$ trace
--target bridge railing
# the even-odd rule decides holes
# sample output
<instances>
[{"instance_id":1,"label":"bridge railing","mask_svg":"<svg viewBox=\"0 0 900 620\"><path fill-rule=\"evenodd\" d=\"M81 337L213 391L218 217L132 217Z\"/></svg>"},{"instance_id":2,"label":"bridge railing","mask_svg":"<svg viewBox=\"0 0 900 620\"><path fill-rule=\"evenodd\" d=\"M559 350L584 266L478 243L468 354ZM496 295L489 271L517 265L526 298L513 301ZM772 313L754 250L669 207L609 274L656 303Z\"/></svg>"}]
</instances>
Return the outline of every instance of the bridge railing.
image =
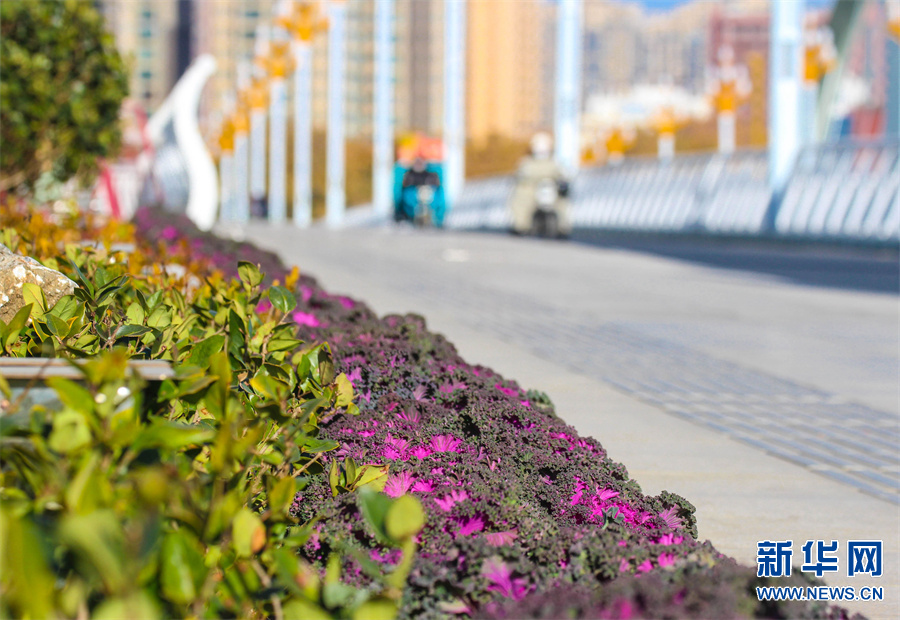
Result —
<instances>
[{"instance_id":1,"label":"bridge railing","mask_svg":"<svg viewBox=\"0 0 900 620\"><path fill-rule=\"evenodd\" d=\"M795 171L783 196L774 198L768 184L766 152L744 151L725 156L717 154L685 155L666 163L650 158L627 160L618 166L583 170L572 187L572 221L574 227L591 229L749 236L763 235L885 243L896 243L900 238L898 143L883 143L823 145L801 151ZM514 184L514 176L468 181L462 196L446 219L448 226L458 228L508 228L511 222L506 203Z\"/></svg>"}]
</instances>

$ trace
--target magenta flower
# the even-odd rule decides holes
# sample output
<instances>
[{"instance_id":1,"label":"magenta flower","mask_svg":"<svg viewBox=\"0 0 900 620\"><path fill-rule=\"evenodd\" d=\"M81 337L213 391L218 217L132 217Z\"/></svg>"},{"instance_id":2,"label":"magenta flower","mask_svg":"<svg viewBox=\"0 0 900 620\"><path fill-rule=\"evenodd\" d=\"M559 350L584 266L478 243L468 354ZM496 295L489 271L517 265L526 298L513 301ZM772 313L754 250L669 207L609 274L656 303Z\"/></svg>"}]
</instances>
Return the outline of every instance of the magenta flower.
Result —
<instances>
[{"instance_id":1,"label":"magenta flower","mask_svg":"<svg viewBox=\"0 0 900 620\"><path fill-rule=\"evenodd\" d=\"M351 372L346 375L348 380L352 383L350 384L355 387L357 383L362 380L361 374L362 368L360 367L355 367Z\"/></svg>"},{"instance_id":2,"label":"magenta flower","mask_svg":"<svg viewBox=\"0 0 900 620\"><path fill-rule=\"evenodd\" d=\"M520 404L527 408L530 408L531 406L531 405L530 401L526 400L522 400L521 402L520 400Z\"/></svg>"},{"instance_id":3,"label":"magenta flower","mask_svg":"<svg viewBox=\"0 0 900 620\"><path fill-rule=\"evenodd\" d=\"M411 453L414 457L421 460L426 458L432 454L431 450L424 446L417 446Z\"/></svg>"},{"instance_id":4,"label":"magenta flower","mask_svg":"<svg viewBox=\"0 0 900 620\"><path fill-rule=\"evenodd\" d=\"M646 560L637 567L637 571L641 573L645 573L652 570L652 564L650 560Z\"/></svg>"},{"instance_id":5,"label":"magenta flower","mask_svg":"<svg viewBox=\"0 0 900 620\"><path fill-rule=\"evenodd\" d=\"M448 394L453 392L459 389L466 389L467 385L462 382L452 381L454 382L446 383L442 384L438 389L439 392Z\"/></svg>"},{"instance_id":6,"label":"magenta flower","mask_svg":"<svg viewBox=\"0 0 900 620\"><path fill-rule=\"evenodd\" d=\"M404 439L395 438L388 434L385 439L386 445L383 450L383 455L387 458L393 460L407 460L408 441Z\"/></svg>"},{"instance_id":7,"label":"magenta flower","mask_svg":"<svg viewBox=\"0 0 900 620\"><path fill-rule=\"evenodd\" d=\"M427 391L427 387L423 385L419 385L413 390L412 395L414 400L418 401L422 401Z\"/></svg>"},{"instance_id":8,"label":"magenta flower","mask_svg":"<svg viewBox=\"0 0 900 620\"><path fill-rule=\"evenodd\" d=\"M262 314L266 313L271 310L272 306L271 302L267 299L262 299L257 305L255 309L257 314Z\"/></svg>"},{"instance_id":9,"label":"magenta flower","mask_svg":"<svg viewBox=\"0 0 900 620\"><path fill-rule=\"evenodd\" d=\"M308 303L311 298L313 293L312 289L306 286L302 286L300 290L302 299L304 303Z\"/></svg>"},{"instance_id":10,"label":"magenta flower","mask_svg":"<svg viewBox=\"0 0 900 620\"><path fill-rule=\"evenodd\" d=\"M676 529L682 527L682 521L676 514L676 507L673 506L659 513L659 516L670 529Z\"/></svg>"},{"instance_id":11,"label":"magenta flower","mask_svg":"<svg viewBox=\"0 0 900 620\"><path fill-rule=\"evenodd\" d=\"M484 523L482 519L477 516L460 523L462 524L458 532L457 536L467 536L480 531L484 530Z\"/></svg>"},{"instance_id":12,"label":"magenta flower","mask_svg":"<svg viewBox=\"0 0 900 620\"><path fill-rule=\"evenodd\" d=\"M398 474L390 476L384 488L385 494L395 498L405 494L410 488L413 482L413 477L411 473L407 472L402 472Z\"/></svg>"},{"instance_id":13,"label":"magenta flower","mask_svg":"<svg viewBox=\"0 0 900 620\"><path fill-rule=\"evenodd\" d=\"M619 570L621 572L626 572L630 570L630 564L627 560L623 559L622 559L620 563Z\"/></svg>"},{"instance_id":14,"label":"magenta flower","mask_svg":"<svg viewBox=\"0 0 900 620\"><path fill-rule=\"evenodd\" d=\"M492 546L501 546L512 543L517 537L517 529L507 531L490 533L485 534L488 543Z\"/></svg>"},{"instance_id":15,"label":"magenta flower","mask_svg":"<svg viewBox=\"0 0 900 620\"><path fill-rule=\"evenodd\" d=\"M517 601L522 599L527 594L528 590L525 579L521 578L512 579L512 572L502 560L495 555L485 561L482 570L482 575L491 583L486 590L490 591L497 592L503 596Z\"/></svg>"},{"instance_id":16,"label":"magenta flower","mask_svg":"<svg viewBox=\"0 0 900 620\"><path fill-rule=\"evenodd\" d=\"M412 489L413 492L429 493L434 491L434 480L417 480Z\"/></svg>"},{"instance_id":17,"label":"magenta flower","mask_svg":"<svg viewBox=\"0 0 900 620\"><path fill-rule=\"evenodd\" d=\"M570 506L577 505L581 500L583 495L583 491L586 489L586 485L577 477L575 477L576 484L575 491L570 500Z\"/></svg>"},{"instance_id":18,"label":"magenta flower","mask_svg":"<svg viewBox=\"0 0 900 620\"><path fill-rule=\"evenodd\" d=\"M313 314L309 313L305 313L300 311L295 311L292 315L293 320L299 325L307 326L312 327L318 327L320 323L317 318Z\"/></svg>"},{"instance_id":19,"label":"magenta flower","mask_svg":"<svg viewBox=\"0 0 900 620\"><path fill-rule=\"evenodd\" d=\"M173 226L167 226L161 231L160 235L164 240L169 241L173 241L179 236L178 229Z\"/></svg>"},{"instance_id":20,"label":"magenta flower","mask_svg":"<svg viewBox=\"0 0 900 620\"><path fill-rule=\"evenodd\" d=\"M352 309L355 305L354 301L347 297L340 297L339 300L340 304L346 309Z\"/></svg>"},{"instance_id":21,"label":"magenta flower","mask_svg":"<svg viewBox=\"0 0 900 620\"><path fill-rule=\"evenodd\" d=\"M419 414L417 410L414 410L410 412L406 411L402 411L397 414L400 419L407 421L414 424L418 424L420 420Z\"/></svg>"},{"instance_id":22,"label":"magenta flower","mask_svg":"<svg viewBox=\"0 0 900 620\"><path fill-rule=\"evenodd\" d=\"M602 501L613 498L619 495L619 492L611 489L605 489L597 494L597 499Z\"/></svg>"},{"instance_id":23,"label":"magenta flower","mask_svg":"<svg viewBox=\"0 0 900 620\"><path fill-rule=\"evenodd\" d=\"M518 396L519 391L513 388L508 388L497 382L494 387L503 393L508 396Z\"/></svg>"},{"instance_id":24,"label":"magenta flower","mask_svg":"<svg viewBox=\"0 0 900 620\"><path fill-rule=\"evenodd\" d=\"M461 442L460 440L455 438L451 435L439 435L432 437L430 444L435 452L458 452L458 448Z\"/></svg>"},{"instance_id":25,"label":"magenta flower","mask_svg":"<svg viewBox=\"0 0 900 620\"><path fill-rule=\"evenodd\" d=\"M656 540L656 544L663 545L675 545L679 544L683 542L683 536L677 536L672 533L668 533L661 536Z\"/></svg>"},{"instance_id":26,"label":"magenta flower","mask_svg":"<svg viewBox=\"0 0 900 620\"><path fill-rule=\"evenodd\" d=\"M675 556L671 554L664 553L659 555L658 560L658 566L663 567L670 566L675 564Z\"/></svg>"},{"instance_id":27,"label":"magenta flower","mask_svg":"<svg viewBox=\"0 0 900 620\"><path fill-rule=\"evenodd\" d=\"M464 490L454 490L442 499L436 499L436 503L444 512L448 512L452 509L454 505L468 499L468 493Z\"/></svg>"}]
</instances>

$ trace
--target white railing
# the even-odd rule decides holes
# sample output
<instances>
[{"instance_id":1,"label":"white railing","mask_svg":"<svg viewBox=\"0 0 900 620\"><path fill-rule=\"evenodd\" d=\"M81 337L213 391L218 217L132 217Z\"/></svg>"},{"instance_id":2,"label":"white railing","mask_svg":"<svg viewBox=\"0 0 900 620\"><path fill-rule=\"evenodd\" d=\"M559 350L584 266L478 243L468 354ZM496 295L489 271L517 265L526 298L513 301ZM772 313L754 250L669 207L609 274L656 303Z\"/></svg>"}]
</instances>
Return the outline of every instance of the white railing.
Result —
<instances>
[{"instance_id":1,"label":"white railing","mask_svg":"<svg viewBox=\"0 0 900 620\"><path fill-rule=\"evenodd\" d=\"M773 197L768 185L766 153L759 151L745 151L727 155L686 155L665 163L649 158L627 160L617 167L583 170L572 187L572 223L575 228L610 230L752 236L771 236L883 243L900 242L900 161L897 142L864 143L831 144L802 150L783 197ZM506 202L515 182L513 176L468 181L461 198L447 216L447 226L454 228L509 228L510 220Z\"/></svg>"}]
</instances>

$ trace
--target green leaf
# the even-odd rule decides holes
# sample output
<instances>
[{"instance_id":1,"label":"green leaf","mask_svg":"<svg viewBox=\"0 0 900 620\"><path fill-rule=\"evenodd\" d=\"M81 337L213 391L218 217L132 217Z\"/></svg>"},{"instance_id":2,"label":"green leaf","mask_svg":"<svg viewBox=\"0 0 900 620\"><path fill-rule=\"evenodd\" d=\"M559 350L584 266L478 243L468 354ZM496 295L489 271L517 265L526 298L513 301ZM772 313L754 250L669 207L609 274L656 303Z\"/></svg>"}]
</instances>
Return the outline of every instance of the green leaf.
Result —
<instances>
[{"instance_id":1,"label":"green leaf","mask_svg":"<svg viewBox=\"0 0 900 620\"><path fill-rule=\"evenodd\" d=\"M332 620L333 616L316 604L304 598L292 598L283 605L283 615L285 620Z\"/></svg>"},{"instance_id":2,"label":"green leaf","mask_svg":"<svg viewBox=\"0 0 900 620\"><path fill-rule=\"evenodd\" d=\"M351 404L354 396L353 386L347 377L345 373L341 373L335 380L336 391L337 393L336 406L340 407L344 407Z\"/></svg>"},{"instance_id":3,"label":"green leaf","mask_svg":"<svg viewBox=\"0 0 900 620\"><path fill-rule=\"evenodd\" d=\"M24 328L33 308L33 304L27 304L18 311L6 327L4 331L5 335L2 342L0 342L0 347L8 352L19 337L23 328Z\"/></svg>"},{"instance_id":4,"label":"green leaf","mask_svg":"<svg viewBox=\"0 0 900 620\"><path fill-rule=\"evenodd\" d=\"M397 542L401 542L416 535L425 526L425 515L419 500L410 495L402 495L393 502L385 517L385 530L389 537Z\"/></svg>"},{"instance_id":5,"label":"green leaf","mask_svg":"<svg viewBox=\"0 0 900 620\"><path fill-rule=\"evenodd\" d=\"M232 538L234 549L239 557L249 557L258 552L266 545L266 532L265 527L257 514L245 507L239 510L232 523Z\"/></svg>"},{"instance_id":6,"label":"green leaf","mask_svg":"<svg viewBox=\"0 0 900 620\"><path fill-rule=\"evenodd\" d=\"M46 384L56 392L63 404L84 415L89 415L93 412L94 406L94 400L92 394L85 388L81 385L71 380L60 377L51 377L46 380Z\"/></svg>"},{"instance_id":7,"label":"green leaf","mask_svg":"<svg viewBox=\"0 0 900 620\"><path fill-rule=\"evenodd\" d=\"M52 315L56 316L65 321L70 319L84 311L73 295L66 295L59 299L50 312Z\"/></svg>"},{"instance_id":8,"label":"green leaf","mask_svg":"<svg viewBox=\"0 0 900 620\"><path fill-rule=\"evenodd\" d=\"M60 318L47 312L44 316L46 326L51 334L58 337L63 338L67 336L69 332L69 326L67 322Z\"/></svg>"},{"instance_id":9,"label":"green leaf","mask_svg":"<svg viewBox=\"0 0 900 620\"><path fill-rule=\"evenodd\" d=\"M178 388L167 398L174 398L198 393L210 385L217 381L217 377L211 376L200 376L200 377L180 382Z\"/></svg>"},{"instance_id":10,"label":"green leaf","mask_svg":"<svg viewBox=\"0 0 900 620\"><path fill-rule=\"evenodd\" d=\"M47 310L47 302L43 292L36 284L29 282L25 282L22 287L23 300L25 304L34 304L31 313L32 318L41 318Z\"/></svg>"},{"instance_id":11,"label":"green leaf","mask_svg":"<svg viewBox=\"0 0 900 620\"><path fill-rule=\"evenodd\" d=\"M0 393L8 400L12 400L12 395L10 386L6 379L3 375L0 375Z\"/></svg>"},{"instance_id":12,"label":"green leaf","mask_svg":"<svg viewBox=\"0 0 900 620\"><path fill-rule=\"evenodd\" d=\"M365 602L354 610L352 616L352 620L394 620L398 613L398 608L395 602L386 598L375 598Z\"/></svg>"},{"instance_id":13,"label":"green leaf","mask_svg":"<svg viewBox=\"0 0 900 620\"><path fill-rule=\"evenodd\" d=\"M84 414L71 408L67 407L53 415L52 430L48 439L48 444L51 449L60 454L67 454L75 451L89 444L91 440L91 431Z\"/></svg>"},{"instance_id":14,"label":"green leaf","mask_svg":"<svg viewBox=\"0 0 900 620\"><path fill-rule=\"evenodd\" d=\"M125 338L141 336L152 331L149 327L138 325L123 325L116 329L111 339Z\"/></svg>"},{"instance_id":15,"label":"green leaf","mask_svg":"<svg viewBox=\"0 0 900 620\"><path fill-rule=\"evenodd\" d=\"M207 407L212 414L220 419L224 418L227 411L227 406L231 383L232 374L229 360L227 355L223 350L211 356L209 360L209 375L216 377L216 381L208 390L205 398Z\"/></svg>"},{"instance_id":16,"label":"green leaf","mask_svg":"<svg viewBox=\"0 0 900 620\"><path fill-rule=\"evenodd\" d=\"M274 338L269 341L266 347L269 352L272 353L282 351L292 350L302 344L302 340L291 338L280 338L276 339Z\"/></svg>"},{"instance_id":17,"label":"green leaf","mask_svg":"<svg viewBox=\"0 0 900 620\"><path fill-rule=\"evenodd\" d=\"M182 605L188 605L195 600L206 576L207 569L204 565L203 557L198 548L199 544L190 538L184 529L168 533L162 543L160 555L160 582L163 594L167 599Z\"/></svg>"},{"instance_id":18,"label":"green leaf","mask_svg":"<svg viewBox=\"0 0 900 620\"><path fill-rule=\"evenodd\" d=\"M148 592L141 590L124 597L112 598L103 601L91 615L92 620L120 620L124 618L131 620L158 620L162 615L159 603Z\"/></svg>"},{"instance_id":19,"label":"green leaf","mask_svg":"<svg viewBox=\"0 0 900 620\"><path fill-rule=\"evenodd\" d=\"M299 439L298 444L304 452L313 454L333 450L339 447L339 443L332 440L322 439L307 436Z\"/></svg>"},{"instance_id":20,"label":"green leaf","mask_svg":"<svg viewBox=\"0 0 900 620\"><path fill-rule=\"evenodd\" d=\"M264 276L259 270L258 266L246 261L239 261L238 273L240 279L247 287L251 289L259 285L262 281Z\"/></svg>"},{"instance_id":21,"label":"green leaf","mask_svg":"<svg viewBox=\"0 0 900 620\"><path fill-rule=\"evenodd\" d=\"M363 466L357 476L355 483L355 488L361 488L367 486L377 491L382 491L387 481L389 465L382 465L368 464Z\"/></svg>"},{"instance_id":22,"label":"green leaf","mask_svg":"<svg viewBox=\"0 0 900 620\"><path fill-rule=\"evenodd\" d=\"M121 591L126 581L124 539L121 523L111 510L103 510L84 515L76 515L66 516L60 524L59 533L63 542L74 548L78 555L90 562L110 591Z\"/></svg>"},{"instance_id":23,"label":"green leaf","mask_svg":"<svg viewBox=\"0 0 900 620\"><path fill-rule=\"evenodd\" d=\"M273 306L281 312L281 313L286 314L294 309L297 305L297 300L293 294L285 288L280 286L274 286L269 289L269 298Z\"/></svg>"},{"instance_id":24,"label":"green leaf","mask_svg":"<svg viewBox=\"0 0 900 620\"><path fill-rule=\"evenodd\" d=\"M210 357L215 353L223 350L225 342L225 335L217 334L207 338L203 339L193 346L186 362L187 364L204 368L208 366Z\"/></svg>"},{"instance_id":25,"label":"green leaf","mask_svg":"<svg viewBox=\"0 0 900 620\"><path fill-rule=\"evenodd\" d=\"M338 495L340 482L340 470L337 459L332 459L329 471L329 484L334 498Z\"/></svg>"},{"instance_id":26,"label":"green leaf","mask_svg":"<svg viewBox=\"0 0 900 620\"><path fill-rule=\"evenodd\" d=\"M126 311L126 316L128 319L129 323L136 325L142 325L146 316L143 306L138 302L132 302L128 307Z\"/></svg>"},{"instance_id":27,"label":"green leaf","mask_svg":"<svg viewBox=\"0 0 900 620\"><path fill-rule=\"evenodd\" d=\"M358 505L361 513L366 521L372 528L378 541L383 544L388 545L393 544L392 538L388 535L385 524L387 515L392 506L392 500L384 494L379 493L368 487L364 487L359 490L358 495Z\"/></svg>"},{"instance_id":28,"label":"green leaf","mask_svg":"<svg viewBox=\"0 0 900 620\"><path fill-rule=\"evenodd\" d=\"M90 298L94 298L94 287L90 281L83 273L75 261L70 259L69 262L73 270L76 274L78 278L80 287L88 293Z\"/></svg>"},{"instance_id":29,"label":"green leaf","mask_svg":"<svg viewBox=\"0 0 900 620\"><path fill-rule=\"evenodd\" d=\"M177 449L189 446L203 445L213 440L216 434L215 430L195 425L182 423L158 418L154 418L150 424L140 431L132 448L138 451L149 448L158 448Z\"/></svg>"},{"instance_id":30,"label":"green leaf","mask_svg":"<svg viewBox=\"0 0 900 620\"><path fill-rule=\"evenodd\" d=\"M280 517L286 516L296 494L297 485L294 477L287 477L275 482L269 487L268 494L268 499L269 509L276 515Z\"/></svg>"},{"instance_id":31,"label":"green leaf","mask_svg":"<svg viewBox=\"0 0 900 620\"><path fill-rule=\"evenodd\" d=\"M169 326L172 320L170 311L164 306L156 306L147 319L147 325L154 328L161 329Z\"/></svg>"}]
</instances>

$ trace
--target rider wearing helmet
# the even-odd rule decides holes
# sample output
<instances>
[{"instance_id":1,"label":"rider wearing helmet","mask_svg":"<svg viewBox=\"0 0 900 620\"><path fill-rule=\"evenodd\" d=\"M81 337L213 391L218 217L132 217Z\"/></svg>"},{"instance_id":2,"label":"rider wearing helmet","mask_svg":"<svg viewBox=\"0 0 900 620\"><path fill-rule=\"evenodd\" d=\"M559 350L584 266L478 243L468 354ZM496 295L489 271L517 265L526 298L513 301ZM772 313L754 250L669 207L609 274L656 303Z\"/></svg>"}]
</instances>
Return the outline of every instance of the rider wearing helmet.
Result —
<instances>
[{"instance_id":1,"label":"rider wearing helmet","mask_svg":"<svg viewBox=\"0 0 900 620\"><path fill-rule=\"evenodd\" d=\"M512 218L512 232L519 234L534 232L542 233L537 228L538 218L545 216L548 211L553 215L553 236L567 236L571 230L569 219L568 182L562 170L552 158L552 139L547 133L538 133L532 138L530 155L522 159L516 178L516 185L509 202ZM535 197L542 194L547 185L556 192L545 205Z\"/></svg>"},{"instance_id":2,"label":"rider wearing helmet","mask_svg":"<svg viewBox=\"0 0 900 620\"><path fill-rule=\"evenodd\" d=\"M404 175L402 183L402 188L417 187L424 185L430 185L436 187L439 185L439 178L436 173L428 170L424 159L420 156L416 157L411 167Z\"/></svg>"}]
</instances>

